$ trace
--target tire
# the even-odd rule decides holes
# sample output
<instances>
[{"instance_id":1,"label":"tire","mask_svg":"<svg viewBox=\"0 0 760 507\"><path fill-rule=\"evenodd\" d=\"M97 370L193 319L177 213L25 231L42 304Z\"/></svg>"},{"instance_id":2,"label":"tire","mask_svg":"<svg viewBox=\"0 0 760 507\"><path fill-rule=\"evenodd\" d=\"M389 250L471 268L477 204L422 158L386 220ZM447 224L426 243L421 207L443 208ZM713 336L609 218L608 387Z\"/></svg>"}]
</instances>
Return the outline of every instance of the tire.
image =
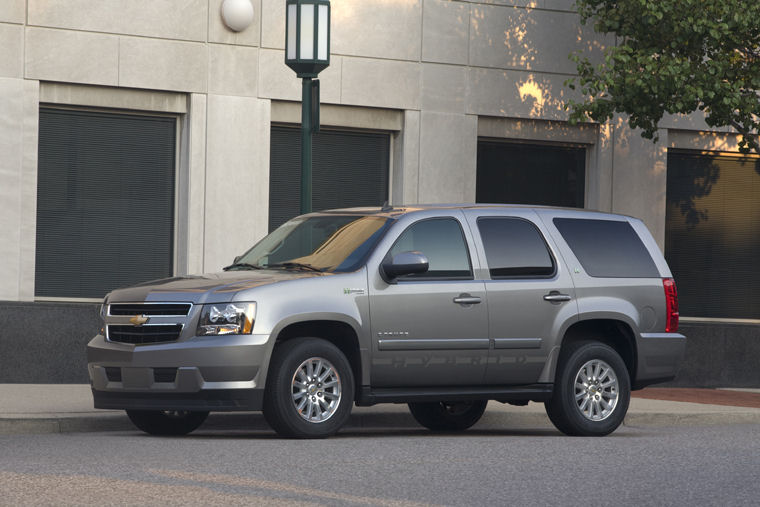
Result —
<instances>
[{"instance_id":1,"label":"tire","mask_svg":"<svg viewBox=\"0 0 760 507\"><path fill-rule=\"evenodd\" d=\"M629 375L626 365L616 351L603 343L592 341L585 341L570 344L562 354L556 377L553 398L545 403L546 412L557 429L569 436L602 436L612 433L623 422L629 405L631 389Z\"/></svg>"},{"instance_id":2,"label":"tire","mask_svg":"<svg viewBox=\"0 0 760 507\"><path fill-rule=\"evenodd\" d=\"M483 416L488 400L477 400L468 402L446 402L424 403L408 403L409 408L412 415L418 423L433 431L444 432L464 431L472 426Z\"/></svg>"},{"instance_id":3,"label":"tire","mask_svg":"<svg viewBox=\"0 0 760 507\"><path fill-rule=\"evenodd\" d=\"M348 420L354 399L354 381L352 369L345 355L332 343L316 338L295 338L276 345L271 359L264 399L263 411L265 419L279 436L291 438L325 438L336 433Z\"/></svg>"},{"instance_id":4,"label":"tire","mask_svg":"<svg viewBox=\"0 0 760 507\"><path fill-rule=\"evenodd\" d=\"M167 411L155 411L127 410L126 412L128 417L137 428L151 435L170 436L176 436L185 435L197 429L205 420L210 412Z\"/></svg>"}]
</instances>

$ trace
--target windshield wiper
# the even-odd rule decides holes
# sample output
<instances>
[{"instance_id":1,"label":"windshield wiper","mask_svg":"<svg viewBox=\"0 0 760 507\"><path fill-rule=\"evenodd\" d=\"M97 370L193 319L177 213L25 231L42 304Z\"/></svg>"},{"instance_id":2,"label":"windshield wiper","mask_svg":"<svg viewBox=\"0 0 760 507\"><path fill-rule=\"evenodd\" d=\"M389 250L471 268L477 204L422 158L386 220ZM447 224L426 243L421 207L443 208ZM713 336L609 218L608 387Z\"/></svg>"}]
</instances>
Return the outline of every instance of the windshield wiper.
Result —
<instances>
[{"instance_id":1,"label":"windshield wiper","mask_svg":"<svg viewBox=\"0 0 760 507\"><path fill-rule=\"evenodd\" d=\"M310 271L319 272L324 272L324 269L313 266L309 264L294 262L282 262L284 263L269 264L266 268L276 268L280 267L288 269L288 268L303 269Z\"/></svg>"},{"instance_id":2,"label":"windshield wiper","mask_svg":"<svg viewBox=\"0 0 760 507\"><path fill-rule=\"evenodd\" d=\"M264 269L264 268L258 265L256 265L248 263L241 263L237 262L239 263L234 263L230 265L223 268L224 272L230 270L234 268L257 269Z\"/></svg>"}]
</instances>

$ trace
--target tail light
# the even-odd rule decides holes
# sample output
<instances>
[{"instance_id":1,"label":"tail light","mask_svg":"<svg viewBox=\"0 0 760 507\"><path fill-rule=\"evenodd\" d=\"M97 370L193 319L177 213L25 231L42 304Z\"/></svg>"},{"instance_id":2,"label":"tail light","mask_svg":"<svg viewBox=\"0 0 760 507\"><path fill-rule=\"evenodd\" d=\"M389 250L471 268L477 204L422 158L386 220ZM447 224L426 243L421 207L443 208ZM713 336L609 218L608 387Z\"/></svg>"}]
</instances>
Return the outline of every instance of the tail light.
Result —
<instances>
[{"instance_id":1,"label":"tail light","mask_svg":"<svg viewBox=\"0 0 760 507\"><path fill-rule=\"evenodd\" d=\"M664 278L663 281L666 303L666 332L677 332L679 323L678 299L676 285L674 279L670 278Z\"/></svg>"}]
</instances>

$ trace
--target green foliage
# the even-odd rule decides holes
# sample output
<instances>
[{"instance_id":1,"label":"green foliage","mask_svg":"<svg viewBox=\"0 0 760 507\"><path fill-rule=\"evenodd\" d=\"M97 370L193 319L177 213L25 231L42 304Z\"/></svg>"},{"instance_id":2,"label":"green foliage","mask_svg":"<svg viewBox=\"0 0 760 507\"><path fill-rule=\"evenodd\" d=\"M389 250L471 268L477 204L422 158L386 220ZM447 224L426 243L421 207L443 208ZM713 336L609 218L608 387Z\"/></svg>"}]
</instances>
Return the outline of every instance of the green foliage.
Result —
<instances>
[{"instance_id":1,"label":"green foliage","mask_svg":"<svg viewBox=\"0 0 760 507\"><path fill-rule=\"evenodd\" d=\"M656 140L658 123L665 113L690 113L698 109L706 112L706 123L712 127L732 126L741 134L740 149L746 153L753 150L759 154L758 131L760 124L760 0L575 0L582 23L592 22L596 32L613 33L617 36L617 45L606 49L603 62L595 64L578 52L569 56L577 63L578 77L567 81L566 85L573 89L579 88L586 101L568 101L571 123L592 119L599 122L607 121L616 113L628 113L630 127L642 129L644 137Z\"/></svg>"}]
</instances>

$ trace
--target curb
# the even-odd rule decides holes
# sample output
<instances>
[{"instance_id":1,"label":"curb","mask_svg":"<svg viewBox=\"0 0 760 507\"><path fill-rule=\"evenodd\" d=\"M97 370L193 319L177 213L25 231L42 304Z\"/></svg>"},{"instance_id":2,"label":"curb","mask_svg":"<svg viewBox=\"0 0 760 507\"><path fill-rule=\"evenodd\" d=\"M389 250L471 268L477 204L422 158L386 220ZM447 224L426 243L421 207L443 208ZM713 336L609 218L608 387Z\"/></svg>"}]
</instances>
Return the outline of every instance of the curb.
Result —
<instances>
[{"instance_id":1,"label":"curb","mask_svg":"<svg viewBox=\"0 0 760 507\"><path fill-rule=\"evenodd\" d=\"M0 417L0 435L129 431L137 431L125 414L111 413L107 414L69 415L54 415L35 417ZM628 413L622 425L632 427L705 426L743 424L760 424L760 411L753 412L661 413ZM353 414L342 431L369 431L373 430L426 431L407 413L397 411ZM540 430L554 429L547 416L540 412L494 412L485 414L473 429L494 431L524 430L528 428ZM272 431L260 413L216 413L210 415L200 430L219 430Z\"/></svg>"}]
</instances>

